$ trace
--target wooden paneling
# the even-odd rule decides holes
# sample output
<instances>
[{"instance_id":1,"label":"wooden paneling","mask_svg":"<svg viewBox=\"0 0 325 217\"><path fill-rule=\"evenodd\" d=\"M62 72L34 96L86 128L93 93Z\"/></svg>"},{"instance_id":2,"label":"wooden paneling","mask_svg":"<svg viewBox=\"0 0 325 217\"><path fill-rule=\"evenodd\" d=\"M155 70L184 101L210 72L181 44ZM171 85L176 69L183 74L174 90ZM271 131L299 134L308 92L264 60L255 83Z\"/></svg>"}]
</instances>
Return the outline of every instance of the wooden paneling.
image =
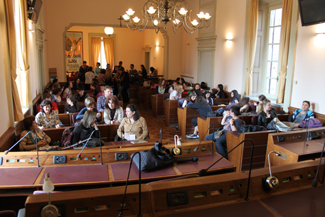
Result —
<instances>
[{"instance_id":1,"label":"wooden paneling","mask_svg":"<svg viewBox=\"0 0 325 217\"><path fill-rule=\"evenodd\" d=\"M154 91L155 90L147 89L144 93L145 97L144 95L144 108L147 110L151 109L151 95L153 95Z\"/></svg>"},{"instance_id":2,"label":"wooden paneling","mask_svg":"<svg viewBox=\"0 0 325 217\"><path fill-rule=\"evenodd\" d=\"M178 122L177 114L178 100L168 100L163 102L164 106L164 114L165 122L166 126L170 126L172 124L177 124Z\"/></svg>"}]
</instances>

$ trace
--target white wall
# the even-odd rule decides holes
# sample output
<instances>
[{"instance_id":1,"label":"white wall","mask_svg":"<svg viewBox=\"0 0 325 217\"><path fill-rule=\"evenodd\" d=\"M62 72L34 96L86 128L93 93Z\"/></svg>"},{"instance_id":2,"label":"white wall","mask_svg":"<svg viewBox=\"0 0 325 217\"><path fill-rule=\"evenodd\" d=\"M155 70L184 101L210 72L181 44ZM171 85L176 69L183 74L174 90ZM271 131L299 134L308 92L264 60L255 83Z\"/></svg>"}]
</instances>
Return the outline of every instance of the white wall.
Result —
<instances>
[{"instance_id":1,"label":"white wall","mask_svg":"<svg viewBox=\"0 0 325 217\"><path fill-rule=\"evenodd\" d=\"M315 25L303 27L302 28L300 20L299 21L296 58L295 63L294 81L298 82L295 84L294 82L291 102L291 106L300 108L303 100L309 100L313 104L314 102L315 106L314 111L324 114L325 112L325 103L323 95L325 91L325 87L324 83L325 79L325 39L324 35L321 35L320 38L315 34L318 32L324 32L325 28L324 24Z\"/></svg>"}]
</instances>

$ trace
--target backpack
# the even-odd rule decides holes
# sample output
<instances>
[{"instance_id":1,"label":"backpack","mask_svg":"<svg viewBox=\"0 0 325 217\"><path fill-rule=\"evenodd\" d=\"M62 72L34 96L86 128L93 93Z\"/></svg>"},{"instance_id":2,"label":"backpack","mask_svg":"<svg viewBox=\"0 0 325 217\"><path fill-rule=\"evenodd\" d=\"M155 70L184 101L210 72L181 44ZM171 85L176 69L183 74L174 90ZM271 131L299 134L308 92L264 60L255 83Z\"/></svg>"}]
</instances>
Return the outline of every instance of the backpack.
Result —
<instances>
[{"instance_id":1,"label":"backpack","mask_svg":"<svg viewBox=\"0 0 325 217\"><path fill-rule=\"evenodd\" d=\"M61 146L62 146L66 147L71 145L72 143L73 135L75 127L70 127L68 128L67 128L63 131L61 139Z\"/></svg>"},{"instance_id":2,"label":"backpack","mask_svg":"<svg viewBox=\"0 0 325 217\"><path fill-rule=\"evenodd\" d=\"M323 126L319 119L315 118L311 118L311 120L310 118L308 122L307 119L305 122L305 120L300 123L299 127L304 128L314 128L321 127Z\"/></svg>"}]
</instances>

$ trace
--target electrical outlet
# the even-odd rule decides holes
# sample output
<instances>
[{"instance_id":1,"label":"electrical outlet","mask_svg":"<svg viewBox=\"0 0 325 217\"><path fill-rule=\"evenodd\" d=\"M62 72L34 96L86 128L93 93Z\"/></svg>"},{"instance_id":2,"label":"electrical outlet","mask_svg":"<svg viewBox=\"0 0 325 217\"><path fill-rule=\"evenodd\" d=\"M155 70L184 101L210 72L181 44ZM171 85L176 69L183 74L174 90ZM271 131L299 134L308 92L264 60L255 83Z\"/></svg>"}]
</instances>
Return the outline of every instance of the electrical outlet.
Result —
<instances>
[{"instance_id":1,"label":"electrical outlet","mask_svg":"<svg viewBox=\"0 0 325 217\"><path fill-rule=\"evenodd\" d=\"M285 140L285 136L277 136L278 143L279 142L284 142Z\"/></svg>"},{"instance_id":2,"label":"electrical outlet","mask_svg":"<svg viewBox=\"0 0 325 217\"><path fill-rule=\"evenodd\" d=\"M167 200L168 206L175 206L184 205L188 204L188 191L186 190L180 190L176 191L168 191L167 194Z\"/></svg>"},{"instance_id":3,"label":"electrical outlet","mask_svg":"<svg viewBox=\"0 0 325 217\"><path fill-rule=\"evenodd\" d=\"M66 163L66 156L64 155L55 155L53 158L53 163L56 164L62 164Z\"/></svg>"},{"instance_id":4,"label":"electrical outlet","mask_svg":"<svg viewBox=\"0 0 325 217\"><path fill-rule=\"evenodd\" d=\"M125 152L121 152L119 153L115 153L115 159L116 161L120 161L127 160L127 153Z\"/></svg>"}]
</instances>

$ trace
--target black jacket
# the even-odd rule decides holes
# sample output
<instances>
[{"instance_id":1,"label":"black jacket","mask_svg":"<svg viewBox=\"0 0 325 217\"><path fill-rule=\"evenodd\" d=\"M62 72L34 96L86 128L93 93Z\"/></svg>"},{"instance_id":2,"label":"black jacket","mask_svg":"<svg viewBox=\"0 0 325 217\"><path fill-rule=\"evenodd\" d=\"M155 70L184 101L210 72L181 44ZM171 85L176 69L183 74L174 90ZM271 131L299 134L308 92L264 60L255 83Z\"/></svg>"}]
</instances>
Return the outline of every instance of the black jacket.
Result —
<instances>
[{"instance_id":1,"label":"black jacket","mask_svg":"<svg viewBox=\"0 0 325 217\"><path fill-rule=\"evenodd\" d=\"M80 141L87 139L95 129L96 128L92 127L88 128L84 127L82 123L79 124L79 125L75 127L73 135L73 139L72 144L74 144ZM99 136L98 131L97 131L93 133L92 137L99 138Z\"/></svg>"},{"instance_id":2,"label":"black jacket","mask_svg":"<svg viewBox=\"0 0 325 217\"><path fill-rule=\"evenodd\" d=\"M265 127L267 127L268 123L270 123L272 119L273 120L276 116L277 118L277 116L274 110L270 110L269 112L270 114L270 118L266 118L266 113L263 111L259 114L258 119L257 125Z\"/></svg>"}]
</instances>

